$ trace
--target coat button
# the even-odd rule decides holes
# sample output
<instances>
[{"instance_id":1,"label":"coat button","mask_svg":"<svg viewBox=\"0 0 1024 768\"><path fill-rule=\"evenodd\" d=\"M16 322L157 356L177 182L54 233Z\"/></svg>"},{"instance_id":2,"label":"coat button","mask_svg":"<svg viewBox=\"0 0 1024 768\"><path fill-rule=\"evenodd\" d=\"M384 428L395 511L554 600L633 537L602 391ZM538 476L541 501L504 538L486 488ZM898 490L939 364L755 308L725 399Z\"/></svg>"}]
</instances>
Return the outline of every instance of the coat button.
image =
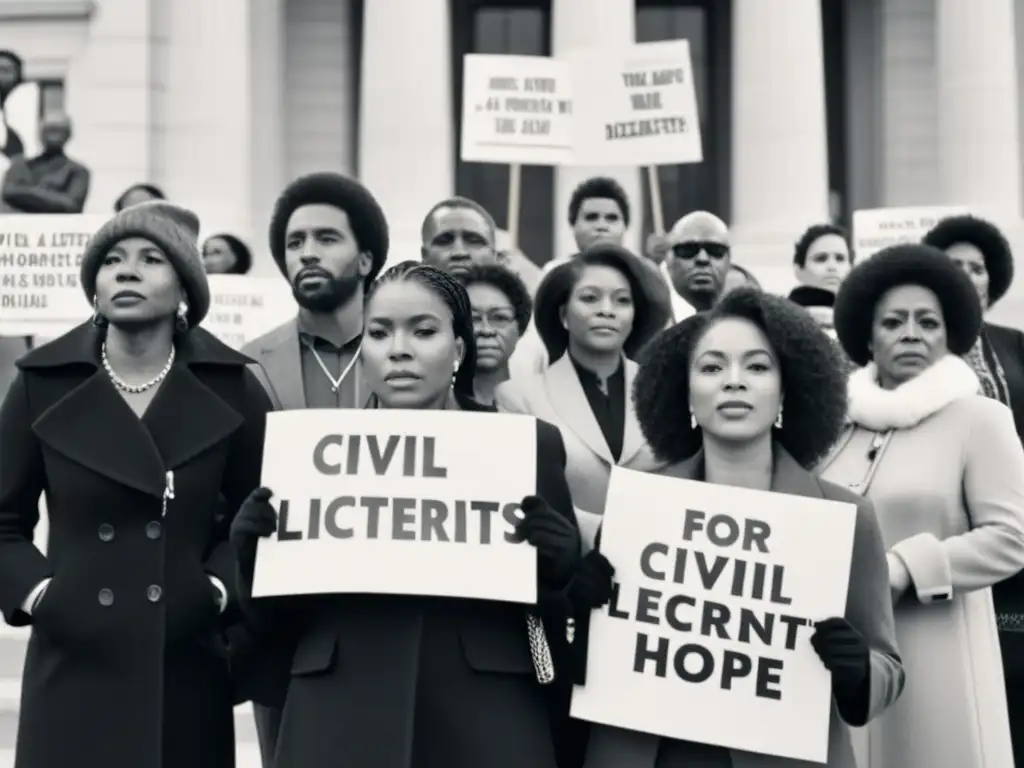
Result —
<instances>
[{"instance_id":1,"label":"coat button","mask_svg":"<svg viewBox=\"0 0 1024 768\"><path fill-rule=\"evenodd\" d=\"M101 606L108 607L112 605L114 601L114 595L111 589L103 588L98 592L98 601Z\"/></svg>"},{"instance_id":2,"label":"coat button","mask_svg":"<svg viewBox=\"0 0 1024 768\"><path fill-rule=\"evenodd\" d=\"M112 541L115 535L114 527L110 524L104 523L99 526L98 531L98 535L101 541L106 542Z\"/></svg>"},{"instance_id":3,"label":"coat button","mask_svg":"<svg viewBox=\"0 0 1024 768\"><path fill-rule=\"evenodd\" d=\"M152 540L156 540L160 538L162 534L162 527L159 521L152 521L147 524L145 530L147 538Z\"/></svg>"},{"instance_id":4,"label":"coat button","mask_svg":"<svg viewBox=\"0 0 1024 768\"><path fill-rule=\"evenodd\" d=\"M158 585L150 585L147 589L147 599L153 603L159 602L162 596L162 588Z\"/></svg>"}]
</instances>

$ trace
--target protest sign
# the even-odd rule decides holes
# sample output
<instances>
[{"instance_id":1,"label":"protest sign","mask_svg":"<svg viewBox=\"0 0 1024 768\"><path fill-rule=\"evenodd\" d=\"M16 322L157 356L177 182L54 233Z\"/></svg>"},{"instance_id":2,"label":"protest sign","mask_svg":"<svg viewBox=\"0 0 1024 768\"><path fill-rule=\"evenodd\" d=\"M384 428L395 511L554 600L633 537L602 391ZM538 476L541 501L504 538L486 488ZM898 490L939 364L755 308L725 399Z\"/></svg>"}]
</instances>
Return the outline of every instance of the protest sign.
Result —
<instances>
[{"instance_id":1,"label":"protest sign","mask_svg":"<svg viewBox=\"0 0 1024 768\"><path fill-rule=\"evenodd\" d=\"M464 161L536 165L557 165L571 162L573 134L573 103L567 63L549 57L470 54L464 57L463 110L461 156Z\"/></svg>"},{"instance_id":2,"label":"protest sign","mask_svg":"<svg viewBox=\"0 0 1024 768\"><path fill-rule=\"evenodd\" d=\"M272 489L279 517L276 535L259 542L254 580L254 596L330 593L373 593L440 596L534 603L536 599L536 551L529 545L513 541L522 498L536 492L536 422L532 417L504 414L439 411L330 409L282 412L269 414L265 444L262 484ZM515 462L495 461L496 453L481 449L481 434L503 455L516 456Z\"/></svg>"},{"instance_id":3,"label":"protest sign","mask_svg":"<svg viewBox=\"0 0 1024 768\"><path fill-rule=\"evenodd\" d=\"M920 242L921 238L941 219L950 216L966 214L970 209L962 206L924 206L918 207L862 209L853 212L853 246L855 257L858 261L868 258L883 249L894 245Z\"/></svg>"},{"instance_id":4,"label":"protest sign","mask_svg":"<svg viewBox=\"0 0 1024 768\"><path fill-rule=\"evenodd\" d=\"M852 554L856 509L853 505L645 474L613 467L607 499L601 548L617 572L612 602L592 615L585 686L575 688L570 712L577 718L642 732L797 760L826 762L832 697L830 675L809 643L815 621L844 614Z\"/></svg>"},{"instance_id":5,"label":"protest sign","mask_svg":"<svg viewBox=\"0 0 1024 768\"><path fill-rule=\"evenodd\" d=\"M211 292L211 306L202 326L228 345L238 349L247 343L293 318L298 311L288 282L279 278L262 278L239 275L208 275Z\"/></svg>"},{"instance_id":6,"label":"protest sign","mask_svg":"<svg viewBox=\"0 0 1024 768\"><path fill-rule=\"evenodd\" d=\"M699 117L688 42L684 40L639 44L620 51L604 49L578 52L569 57L573 94L575 164L583 165L649 166L701 162L703 157Z\"/></svg>"},{"instance_id":7,"label":"protest sign","mask_svg":"<svg viewBox=\"0 0 1024 768\"><path fill-rule=\"evenodd\" d=\"M91 215L7 214L0 217L0 335L29 335L56 336L90 317L92 310L79 283L80 263L89 240L107 218L103 216Z\"/></svg>"}]
</instances>

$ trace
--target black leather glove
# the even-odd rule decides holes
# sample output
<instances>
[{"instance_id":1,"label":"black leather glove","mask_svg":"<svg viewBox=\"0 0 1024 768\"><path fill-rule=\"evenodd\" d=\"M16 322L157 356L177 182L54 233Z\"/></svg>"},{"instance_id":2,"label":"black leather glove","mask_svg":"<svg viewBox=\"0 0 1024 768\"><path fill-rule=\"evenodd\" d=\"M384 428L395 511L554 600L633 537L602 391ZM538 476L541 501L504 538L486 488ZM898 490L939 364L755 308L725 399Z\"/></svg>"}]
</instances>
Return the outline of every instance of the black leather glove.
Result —
<instances>
[{"instance_id":1,"label":"black leather glove","mask_svg":"<svg viewBox=\"0 0 1024 768\"><path fill-rule=\"evenodd\" d=\"M824 665L832 674L833 690L837 697L856 695L867 681L870 673L870 650L865 637L843 617L832 617L817 623L814 633L811 638L811 643Z\"/></svg>"},{"instance_id":2,"label":"black leather glove","mask_svg":"<svg viewBox=\"0 0 1024 768\"><path fill-rule=\"evenodd\" d=\"M229 534L231 543L237 552L253 547L256 539L271 536L277 529L277 513L269 502L273 494L271 490L261 486L251 492L232 521Z\"/></svg>"},{"instance_id":3,"label":"black leather glove","mask_svg":"<svg viewBox=\"0 0 1024 768\"><path fill-rule=\"evenodd\" d=\"M575 611L586 612L606 605L610 600L613 593L613 578L615 569L603 554L596 550L592 550L581 559L568 589L570 603Z\"/></svg>"},{"instance_id":4,"label":"black leather glove","mask_svg":"<svg viewBox=\"0 0 1024 768\"><path fill-rule=\"evenodd\" d=\"M538 556L538 577L545 584L563 585L568 581L579 561L580 553L580 539L579 532L572 522L552 509L544 500L536 496L527 496L520 502L524 517L515 527L518 540L527 542L536 548Z\"/></svg>"}]
</instances>

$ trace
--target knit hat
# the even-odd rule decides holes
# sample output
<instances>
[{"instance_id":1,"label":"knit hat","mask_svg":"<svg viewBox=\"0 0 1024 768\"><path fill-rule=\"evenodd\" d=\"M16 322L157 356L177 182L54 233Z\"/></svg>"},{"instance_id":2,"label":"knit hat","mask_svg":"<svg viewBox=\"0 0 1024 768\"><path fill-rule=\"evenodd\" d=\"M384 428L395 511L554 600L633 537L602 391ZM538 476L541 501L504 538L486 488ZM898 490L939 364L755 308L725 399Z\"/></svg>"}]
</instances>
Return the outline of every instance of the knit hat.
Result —
<instances>
[{"instance_id":1,"label":"knit hat","mask_svg":"<svg viewBox=\"0 0 1024 768\"><path fill-rule=\"evenodd\" d=\"M172 264L185 291L189 308L188 319L190 328L198 326L207 314L212 300L204 266L197 247L199 218L191 211L162 200L156 200L131 206L119 212L101 226L91 239L81 262L80 280L87 299L91 303L95 295L97 274L106 254L122 240L132 237L140 237L151 241L163 251Z\"/></svg>"},{"instance_id":2,"label":"knit hat","mask_svg":"<svg viewBox=\"0 0 1024 768\"><path fill-rule=\"evenodd\" d=\"M364 282L369 283L376 278L386 262L389 245L389 230L385 215L379 204L367 188L357 181L337 173L319 172L302 176L289 184L277 200L271 219L269 234L269 242L271 253L281 272L287 276L285 261L285 245L287 224L294 211L303 206L321 204L338 208L346 213L360 250L371 253L373 267Z\"/></svg>"}]
</instances>

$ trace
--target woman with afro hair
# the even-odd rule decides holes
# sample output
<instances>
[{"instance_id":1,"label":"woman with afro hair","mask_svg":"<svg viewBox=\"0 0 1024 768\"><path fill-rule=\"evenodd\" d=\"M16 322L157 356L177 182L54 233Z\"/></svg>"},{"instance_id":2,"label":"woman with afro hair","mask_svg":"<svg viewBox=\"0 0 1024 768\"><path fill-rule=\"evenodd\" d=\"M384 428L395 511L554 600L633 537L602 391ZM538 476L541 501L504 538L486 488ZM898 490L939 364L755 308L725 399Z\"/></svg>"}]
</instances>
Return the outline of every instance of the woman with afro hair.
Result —
<instances>
[{"instance_id":1,"label":"woman with afro hair","mask_svg":"<svg viewBox=\"0 0 1024 768\"><path fill-rule=\"evenodd\" d=\"M850 359L864 367L849 378L849 427L822 468L822 476L874 502L885 543L898 640L910 684L906 694L864 733L864 766L1005 768L1014 764L991 588L1024 567L1024 454L1008 407L979 393L979 379L962 357L973 348L982 325L982 306L969 278L943 252L926 244L888 247L854 268L838 292L835 308L835 329Z\"/></svg>"},{"instance_id":2,"label":"woman with afro hair","mask_svg":"<svg viewBox=\"0 0 1024 768\"><path fill-rule=\"evenodd\" d=\"M871 503L842 487L818 479L811 470L843 431L847 386L833 345L808 314L783 298L742 287L726 295L710 312L696 315L666 331L647 348L633 389L641 429L658 458L667 464L656 472L665 476L856 504L855 538L845 614L818 622L810 643L832 675L833 701L827 767L856 768L850 727L863 726L892 704L903 689L904 675L896 646L884 546ZM765 768L794 768L807 763L593 725L587 748L586 768L741 768L754 765ZM615 566L597 552L586 555L569 590L579 627L574 647L586 647L589 611L610 598L610 574ZM576 669L578 683L584 683L582 662Z\"/></svg>"}]
</instances>

